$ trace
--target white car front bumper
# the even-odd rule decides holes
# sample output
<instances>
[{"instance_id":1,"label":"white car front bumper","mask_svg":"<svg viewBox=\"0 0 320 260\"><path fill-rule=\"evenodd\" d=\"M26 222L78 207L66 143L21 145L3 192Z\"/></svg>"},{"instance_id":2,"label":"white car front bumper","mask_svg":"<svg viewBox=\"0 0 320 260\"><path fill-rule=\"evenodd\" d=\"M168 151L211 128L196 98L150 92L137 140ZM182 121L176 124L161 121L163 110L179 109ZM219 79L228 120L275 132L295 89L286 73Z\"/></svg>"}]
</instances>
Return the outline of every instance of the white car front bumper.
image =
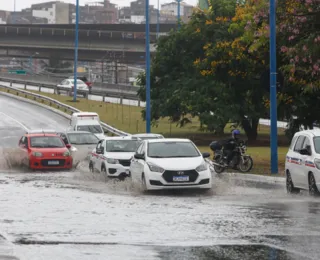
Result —
<instances>
[{"instance_id":1,"label":"white car front bumper","mask_svg":"<svg viewBox=\"0 0 320 260\"><path fill-rule=\"evenodd\" d=\"M120 164L112 164L106 163L106 168L107 176L110 177L118 177L123 176L121 177L126 177L130 176L130 166L127 167Z\"/></svg>"},{"instance_id":2,"label":"white car front bumper","mask_svg":"<svg viewBox=\"0 0 320 260\"><path fill-rule=\"evenodd\" d=\"M145 175L146 185L147 190L154 190L177 189L212 189L212 175L209 169L205 171L199 172L197 178L193 173L189 177L189 181L181 182L172 180L173 175L168 173L170 171L165 171L164 173L160 173L148 171Z\"/></svg>"}]
</instances>

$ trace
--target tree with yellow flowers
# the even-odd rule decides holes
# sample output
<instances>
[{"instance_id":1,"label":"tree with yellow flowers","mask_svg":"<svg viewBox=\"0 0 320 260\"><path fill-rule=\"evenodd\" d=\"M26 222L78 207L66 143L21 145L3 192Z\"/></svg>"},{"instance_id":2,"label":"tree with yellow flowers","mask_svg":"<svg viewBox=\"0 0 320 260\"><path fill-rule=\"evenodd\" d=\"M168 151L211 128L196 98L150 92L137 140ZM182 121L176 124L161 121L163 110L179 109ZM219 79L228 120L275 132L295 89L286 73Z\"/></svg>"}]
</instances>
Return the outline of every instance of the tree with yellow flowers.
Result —
<instances>
[{"instance_id":1,"label":"tree with yellow flowers","mask_svg":"<svg viewBox=\"0 0 320 260\"><path fill-rule=\"evenodd\" d=\"M225 84L204 76L208 72L205 70L199 71L197 63L206 59L206 50L211 44L229 37L227 20L222 23L219 19L228 17L229 24L233 15L234 17L237 0L215 0L208 10L203 10L196 9L193 14L189 23L181 26L180 30L171 32L169 36L160 38L157 44L157 51L155 56L152 61L151 74L151 92L152 118L156 124L158 119L162 117L168 117L174 122L182 126L186 123L190 122L190 116L199 118L203 129L213 132L217 132L221 133L232 115L232 111L238 108L230 109L230 104L234 94L223 93ZM140 99L145 100L145 75L143 74L138 77L138 82L141 87L139 93ZM223 100L220 95L224 96Z\"/></svg>"}]
</instances>

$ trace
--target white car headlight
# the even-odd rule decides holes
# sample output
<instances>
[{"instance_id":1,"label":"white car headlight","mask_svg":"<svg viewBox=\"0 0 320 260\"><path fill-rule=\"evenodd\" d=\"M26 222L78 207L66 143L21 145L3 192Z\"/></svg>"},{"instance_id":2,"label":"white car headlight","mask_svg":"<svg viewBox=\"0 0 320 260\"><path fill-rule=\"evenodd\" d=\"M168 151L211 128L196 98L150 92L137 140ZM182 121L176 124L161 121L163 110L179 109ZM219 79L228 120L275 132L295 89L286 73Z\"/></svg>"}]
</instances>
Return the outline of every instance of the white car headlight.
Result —
<instances>
[{"instance_id":1,"label":"white car headlight","mask_svg":"<svg viewBox=\"0 0 320 260\"><path fill-rule=\"evenodd\" d=\"M164 169L156 165L151 163L147 163L149 167L150 171L155 172L163 173L164 171Z\"/></svg>"},{"instance_id":2,"label":"white car headlight","mask_svg":"<svg viewBox=\"0 0 320 260\"><path fill-rule=\"evenodd\" d=\"M107 163L112 164L119 164L119 160L111 158L107 158Z\"/></svg>"},{"instance_id":3,"label":"white car headlight","mask_svg":"<svg viewBox=\"0 0 320 260\"><path fill-rule=\"evenodd\" d=\"M197 172L206 171L208 168L208 166L206 162L202 162L201 165L199 165L196 169Z\"/></svg>"},{"instance_id":4,"label":"white car headlight","mask_svg":"<svg viewBox=\"0 0 320 260\"><path fill-rule=\"evenodd\" d=\"M40 152L33 152L32 155L36 157L41 157L44 155Z\"/></svg>"},{"instance_id":5,"label":"white car headlight","mask_svg":"<svg viewBox=\"0 0 320 260\"><path fill-rule=\"evenodd\" d=\"M69 151L65 151L63 154L64 157L69 157L70 156L70 152Z\"/></svg>"},{"instance_id":6,"label":"white car headlight","mask_svg":"<svg viewBox=\"0 0 320 260\"><path fill-rule=\"evenodd\" d=\"M314 159L314 161L316 168L320 170L320 159Z\"/></svg>"}]
</instances>

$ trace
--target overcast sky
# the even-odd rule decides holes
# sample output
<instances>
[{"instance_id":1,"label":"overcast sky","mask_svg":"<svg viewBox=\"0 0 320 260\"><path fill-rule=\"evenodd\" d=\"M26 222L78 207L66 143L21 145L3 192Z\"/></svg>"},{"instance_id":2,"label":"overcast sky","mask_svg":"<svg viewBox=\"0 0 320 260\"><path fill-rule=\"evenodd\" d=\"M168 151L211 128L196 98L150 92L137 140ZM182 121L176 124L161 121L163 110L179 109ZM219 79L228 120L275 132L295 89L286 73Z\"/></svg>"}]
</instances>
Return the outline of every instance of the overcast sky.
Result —
<instances>
[{"instance_id":1,"label":"overcast sky","mask_svg":"<svg viewBox=\"0 0 320 260\"><path fill-rule=\"evenodd\" d=\"M14 9L14 1L16 1L16 9L17 11L28 7L32 4L45 2L49 2L51 0L0 0L0 10L4 10L13 11ZM120 6L129 6L130 1L132 0L111 0L112 3L116 3ZM103 0L80 0L80 5L84 5L85 3L92 2L99 2ZM185 0L185 2L189 4L196 5L197 1L198 0ZM156 8L157 6L157 0L149 0L151 5L155 5ZM175 0L160 0L160 5L164 3L166 3L174 1ZM63 0L63 2L74 3L76 3L76 0Z\"/></svg>"}]
</instances>

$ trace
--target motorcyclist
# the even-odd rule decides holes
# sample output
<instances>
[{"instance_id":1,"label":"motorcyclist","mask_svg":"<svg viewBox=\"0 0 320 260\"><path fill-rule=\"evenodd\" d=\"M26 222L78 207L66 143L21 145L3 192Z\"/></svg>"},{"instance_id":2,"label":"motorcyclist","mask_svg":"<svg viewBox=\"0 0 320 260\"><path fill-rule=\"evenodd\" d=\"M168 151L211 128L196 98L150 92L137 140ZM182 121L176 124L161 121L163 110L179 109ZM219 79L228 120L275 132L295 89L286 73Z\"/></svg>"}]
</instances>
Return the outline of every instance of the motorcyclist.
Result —
<instances>
[{"instance_id":1,"label":"motorcyclist","mask_svg":"<svg viewBox=\"0 0 320 260\"><path fill-rule=\"evenodd\" d=\"M235 128L232 132L232 137L226 140L224 140L223 145L224 160L227 166L230 162L232 160L234 151L238 144L240 139L239 138L240 132L241 134L240 130L236 129Z\"/></svg>"},{"instance_id":2,"label":"motorcyclist","mask_svg":"<svg viewBox=\"0 0 320 260\"><path fill-rule=\"evenodd\" d=\"M225 164L225 166L228 166L233 157L233 153L239 142L239 140L240 130L236 129L235 128L232 132L232 137L221 142L215 141L213 141L210 145L211 150L214 152L223 148L223 160Z\"/></svg>"}]
</instances>

